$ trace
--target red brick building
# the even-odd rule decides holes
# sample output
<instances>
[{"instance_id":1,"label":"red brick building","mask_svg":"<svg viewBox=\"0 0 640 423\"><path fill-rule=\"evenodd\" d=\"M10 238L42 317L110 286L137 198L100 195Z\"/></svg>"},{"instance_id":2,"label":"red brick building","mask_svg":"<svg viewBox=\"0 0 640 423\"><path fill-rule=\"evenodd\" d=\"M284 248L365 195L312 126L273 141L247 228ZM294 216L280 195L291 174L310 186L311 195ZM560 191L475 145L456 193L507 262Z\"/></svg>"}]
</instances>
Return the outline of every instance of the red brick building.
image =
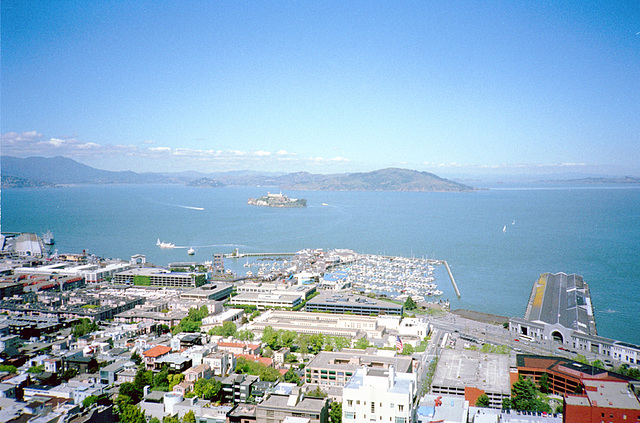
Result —
<instances>
[{"instance_id":1,"label":"red brick building","mask_svg":"<svg viewBox=\"0 0 640 423\"><path fill-rule=\"evenodd\" d=\"M531 379L538 383L542 375L546 373L548 376L549 388L550 393L565 395L579 393L583 391L583 380L613 381L626 383L631 379L622 375L560 357L555 357L519 354L517 360L518 375Z\"/></svg>"},{"instance_id":2,"label":"red brick building","mask_svg":"<svg viewBox=\"0 0 640 423\"><path fill-rule=\"evenodd\" d=\"M564 423L640 423L640 402L626 382L616 381L582 380L586 392L582 395L567 395L564 400Z\"/></svg>"}]
</instances>

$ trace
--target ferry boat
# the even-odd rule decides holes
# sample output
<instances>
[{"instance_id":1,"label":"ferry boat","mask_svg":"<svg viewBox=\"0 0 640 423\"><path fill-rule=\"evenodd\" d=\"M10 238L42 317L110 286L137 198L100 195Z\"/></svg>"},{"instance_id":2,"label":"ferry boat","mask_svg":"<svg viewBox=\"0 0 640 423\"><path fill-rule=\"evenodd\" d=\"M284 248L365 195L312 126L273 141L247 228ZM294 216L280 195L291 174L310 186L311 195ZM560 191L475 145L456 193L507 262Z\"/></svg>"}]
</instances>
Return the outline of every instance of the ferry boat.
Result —
<instances>
[{"instance_id":1,"label":"ferry boat","mask_svg":"<svg viewBox=\"0 0 640 423\"><path fill-rule=\"evenodd\" d=\"M190 249L189 247L188 253L189 255L193 255L195 254L195 250L191 247Z\"/></svg>"},{"instance_id":2,"label":"ferry boat","mask_svg":"<svg viewBox=\"0 0 640 423\"><path fill-rule=\"evenodd\" d=\"M42 238L45 245L54 245L55 243L54 237L52 233L50 231L46 231L48 232L44 233Z\"/></svg>"},{"instance_id":3,"label":"ferry boat","mask_svg":"<svg viewBox=\"0 0 640 423\"><path fill-rule=\"evenodd\" d=\"M161 248L168 249L175 248L175 244L166 242L161 242L159 238L158 237L156 245L160 247Z\"/></svg>"}]
</instances>

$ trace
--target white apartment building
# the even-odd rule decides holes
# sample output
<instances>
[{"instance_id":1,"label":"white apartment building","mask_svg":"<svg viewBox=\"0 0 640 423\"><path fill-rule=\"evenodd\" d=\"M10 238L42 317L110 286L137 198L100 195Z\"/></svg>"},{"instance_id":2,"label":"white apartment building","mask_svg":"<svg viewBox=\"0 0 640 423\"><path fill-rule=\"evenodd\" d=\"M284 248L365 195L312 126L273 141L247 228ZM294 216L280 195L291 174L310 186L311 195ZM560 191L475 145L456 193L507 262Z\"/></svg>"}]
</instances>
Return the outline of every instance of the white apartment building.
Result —
<instances>
[{"instance_id":1,"label":"white apartment building","mask_svg":"<svg viewBox=\"0 0 640 423\"><path fill-rule=\"evenodd\" d=\"M417 373L403 373L395 372L394 366L390 366L388 370L377 369L365 367L358 369L343 389L343 414L342 418L344 423L370 423L374 421L380 423L414 423L416 418L415 410L413 406L417 391Z\"/></svg>"}]
</instances>

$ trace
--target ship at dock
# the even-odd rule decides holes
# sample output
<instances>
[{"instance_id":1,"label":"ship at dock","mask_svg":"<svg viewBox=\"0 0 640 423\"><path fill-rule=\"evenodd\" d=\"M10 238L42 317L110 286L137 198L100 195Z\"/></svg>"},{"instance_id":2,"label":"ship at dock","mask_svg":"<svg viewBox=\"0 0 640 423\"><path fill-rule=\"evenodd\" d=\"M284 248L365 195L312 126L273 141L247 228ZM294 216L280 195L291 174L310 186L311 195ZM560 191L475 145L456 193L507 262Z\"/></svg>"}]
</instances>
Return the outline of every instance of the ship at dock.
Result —
<instances>
[{"instance_id":1,"label":"ship at dock","mask_svg":"<svg viewBox=\"0 0 640 423\"><path fill-rule=\"evenodd\" d=\"M294 199L282 194L283 193L276 194L268 193L267 196L256 198L249 198L247 203L250 205L266 207L296 208L302 207L306 207L307 205L306 199Z\"/></svg>"}]
</instances>

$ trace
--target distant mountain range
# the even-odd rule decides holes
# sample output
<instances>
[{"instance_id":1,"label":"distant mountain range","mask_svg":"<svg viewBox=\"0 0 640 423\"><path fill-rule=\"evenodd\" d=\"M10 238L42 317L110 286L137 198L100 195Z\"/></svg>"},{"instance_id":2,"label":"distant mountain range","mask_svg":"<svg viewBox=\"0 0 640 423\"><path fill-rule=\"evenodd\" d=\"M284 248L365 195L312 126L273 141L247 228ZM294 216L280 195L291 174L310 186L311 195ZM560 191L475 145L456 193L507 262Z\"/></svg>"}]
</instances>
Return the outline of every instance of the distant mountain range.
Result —
<instances>
[{"instance_id":1,"label":"distant mountain range","mask_svg":"<svg viewBox=\"0 0 640 423\"><path fill-rule=\"evenodd\" d=\"M423 191L469 192L478 189L471 186L502 186L481 179L454 181L426 172L396 168L388 168L370 172L335 174L314 174L306 172L286 173L262 173L248 170L211 173L206 173L193 171L169 173L138 173L130 171L116 172L97 169L64 157L45 158L41 157L20 158L2 155L1 160L2 188L39 187L47 187L59 185L88 184L180 184L210 188L222 187L226 185L239 186L273 186L281 189L298 190L349 191ZM565 186L569 185L600 186L608 185L625 186L640 186L640 178L628 177L592 177L577 175L573 178L520 181L516 186Z\"/></svg>"},{"instance_id":2,"label":"distant mountain range","mask_svg":"<svg viewBox=\"0 0 640 423\"><path fill-rule=\"evenodd\" d=\"M206 174L197 172L165 173L136 173L131 171L119 172L100 170L63 157L46 158L40 157L20 158L8 156L1 156L3 187L24 187L84 184L124 184L167 183L206 187L218 187L226 185L255 186L276 186L282 189L302 190L351 191L445 191L466 192L476 190L473 187L439 177L430 173L405 169L391 168L371 172L323 175L305 172L289 173L261 173L249 171L236 171Z\"/></svg>"}]
</instances>

